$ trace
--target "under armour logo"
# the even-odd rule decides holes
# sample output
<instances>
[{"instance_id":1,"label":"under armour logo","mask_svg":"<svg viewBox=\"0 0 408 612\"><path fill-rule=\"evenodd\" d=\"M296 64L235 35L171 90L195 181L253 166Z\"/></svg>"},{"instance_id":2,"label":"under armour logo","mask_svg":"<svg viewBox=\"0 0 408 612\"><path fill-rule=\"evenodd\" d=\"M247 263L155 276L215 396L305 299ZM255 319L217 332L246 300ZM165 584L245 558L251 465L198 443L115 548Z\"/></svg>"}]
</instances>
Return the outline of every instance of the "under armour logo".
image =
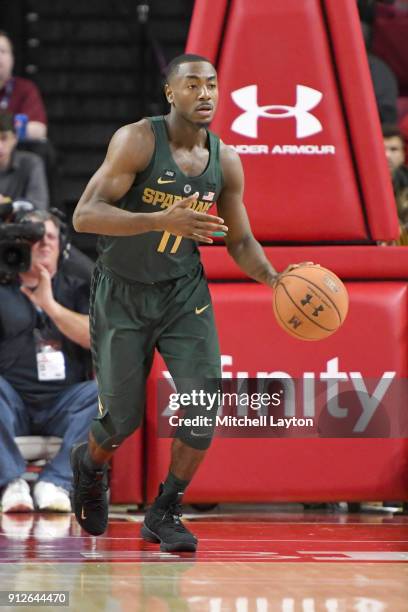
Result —
<instances>
[{"instance_id":1,"label":"under armour logo","mask_svg":"<svg viewBox=\"0 0 408 612\"><path fill-rule=\"evenodd\" d=\"M318 317L319 313L324 311L324 307L321 305L320 304L317 308L316 307L312 313L312 316Z\"/></svg>"},{"instance_id":2,"label":"under armour logo","mask_svg":"<svg viewBox=\"0 0 408 612\"><path fill-rule=\"evenodd\" d=\"M319 104L323 96L322 92L303 85L296 85L296 101L295 106L275 105L259 106L257 101L258 97L258 85L250 85L230 93L237 106L246 111L234 120L231 126L231 130L238 133L251 138L258 138L258 119L262 117L270 119L285 119L289 117L295 117L296 121L296 138L304 138L322 131L322 126L319 120L313 115L309 111ZM270 112L275 110L279 112Z\"/></svg>"},{"instance_id":3,"label":"under armour logo","mask_svg":"<svg viewBox=\"0 0 408 612\"><path fill-rule=\"evenodd\" d=\"M306 298L301 299L300 301L303 306L305 306L310 304L313 308L312 316L317 317L318 317L319 313L323 311L324 311L324 309L323 305L319 305L317 308L311 301L312 299L312 295L307 293L305 297Z\"/></svg>"},{"instance_id":4,"label":"under armour logo","mask_svg":"<svg viewBox=\"0 0 408 612\"><path fill-rule=\"evenodd\" d=\"M302 323L296 316L292 316L292 317L288 322L289 324L293 326L294 329L297 329Z\"/></svg>"},{"instance_id":5,"label":"under armour logo","mask_svg":"<svg viewBox=\"0 0 408 612\"><path fill-rule=\"evenodd\" d=\"M308 294L306 294L305 298L301 300L301 304L304 305L305 305L309 304L312 298L312 295Z\"/></svg>"}]
</instances>

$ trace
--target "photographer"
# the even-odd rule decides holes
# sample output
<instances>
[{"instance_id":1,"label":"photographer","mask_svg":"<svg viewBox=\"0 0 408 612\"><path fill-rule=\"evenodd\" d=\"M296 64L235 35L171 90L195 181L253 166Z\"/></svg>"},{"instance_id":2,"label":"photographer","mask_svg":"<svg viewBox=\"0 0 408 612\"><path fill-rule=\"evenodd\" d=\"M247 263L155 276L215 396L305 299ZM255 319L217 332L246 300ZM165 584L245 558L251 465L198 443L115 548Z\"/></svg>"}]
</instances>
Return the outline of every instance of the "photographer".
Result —
<instances>
[{"instance_id":1,"label":"photographer","mask_svg":"<svg viewBox=\"0 0 408 612\"><path fill-rule=\"evenodd\" d=\"M96 383L89 379L90 370L88 305L89 299L89 287L87 282L64 272L60 265L60 223L58 218L45 211L34 211L25 216L24 220L44 222L45 230L44 237L31 246L31 265L28 271L19 274L18 278L0 286L0 486L2 490L2 512L29 511L35 509L28 485L21 477L25 470L25 463L14 441L15 436L34 435L54 435L63 438L61 449L54 459L47 464L40 474L33 491L35 505L39 510L62 511L70 512L71 508L68 492L72 476L69 461L69 450L75 442L85 440L92 418L96 416L98 403Z\"/></svg>"}]
</instances>

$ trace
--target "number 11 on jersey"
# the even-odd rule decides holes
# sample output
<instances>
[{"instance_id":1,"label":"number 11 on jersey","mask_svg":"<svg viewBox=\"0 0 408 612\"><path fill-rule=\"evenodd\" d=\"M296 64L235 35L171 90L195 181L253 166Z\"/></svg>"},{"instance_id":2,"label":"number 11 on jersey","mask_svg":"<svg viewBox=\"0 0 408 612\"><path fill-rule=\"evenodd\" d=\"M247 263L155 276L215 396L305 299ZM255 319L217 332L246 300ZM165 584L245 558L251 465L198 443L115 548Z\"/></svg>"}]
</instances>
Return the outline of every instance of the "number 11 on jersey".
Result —
<instances>
[{"instance_id":1,"label":"number 11 on jersey","mask_svg":"<svg viewBox=\"0 0 408 612\"><path fill-rule=\"evenodd\" d=\"M157 251L163 253L165 250L171 235L168 231L164 231L161 240L157 249ZM171 255L172 254L176 253L180 245L182 238L182 236L176 236L175 239L174 243L170 251Z\"/></svg>"}]
</instances>

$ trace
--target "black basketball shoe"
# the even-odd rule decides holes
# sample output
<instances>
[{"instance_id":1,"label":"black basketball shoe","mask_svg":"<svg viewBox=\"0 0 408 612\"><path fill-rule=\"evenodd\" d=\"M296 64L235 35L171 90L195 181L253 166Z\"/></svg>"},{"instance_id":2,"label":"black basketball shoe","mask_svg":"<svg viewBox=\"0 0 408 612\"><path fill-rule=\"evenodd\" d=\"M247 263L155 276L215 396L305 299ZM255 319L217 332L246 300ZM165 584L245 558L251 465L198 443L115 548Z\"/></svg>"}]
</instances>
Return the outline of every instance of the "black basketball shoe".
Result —
<instances>
[{"instance_id":1,"label":"black basketball shoe","mask_svg":"<svg viewBox=\"0 0 408 612\"><path fill-rule=\"evenodd\" d=\"M73 447L71 451L71 463L73 474L73 489L71 493L71 502L77 520L81 527L91 535L99 535L103 534L107 527L108 521L108 499L107 492L108 488L107 477L107 467L105 466L98 470L88 470L83 463L83 458L87 448L87 443L82 443Z\"/></svg>"},{"instance_id":2,"label":"black basketball shoe","mask_svg":"<svg viewBox=\"0 0 408 612\"><path fill-rule=\"evenodd\" d=\"M167 552L184 551L195 552L198 544L197 538L184 526L180 519L182 512L180 501L181 494L167 495L162 495L163 485L161 484L159 489L159 493L150 509L146 513L144 522L141 528L141 536L147 541L156 543L160 543L160 550Z\"/></svg>"}]
</instances>

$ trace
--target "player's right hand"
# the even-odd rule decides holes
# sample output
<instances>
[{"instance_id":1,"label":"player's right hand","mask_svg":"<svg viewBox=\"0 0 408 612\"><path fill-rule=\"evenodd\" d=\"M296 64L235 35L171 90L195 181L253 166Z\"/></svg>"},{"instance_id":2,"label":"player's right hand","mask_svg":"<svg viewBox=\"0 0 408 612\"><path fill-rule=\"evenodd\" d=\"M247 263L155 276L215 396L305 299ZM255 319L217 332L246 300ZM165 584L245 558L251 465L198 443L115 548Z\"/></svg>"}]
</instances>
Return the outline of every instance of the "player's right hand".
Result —
<instances>
[{"instance_id":1,"label":"player's right hand","mask_svg":"<svg viewBox=\"0 0 408 612\"><path fill-rule=\"evenodd\" d=\"M286 274L302 266L306 266L309 265L314 266L320 264L314 264L314 262L308 261L306 262L301 262L297 264L290 264L281 272L277 274L273 282L272 287L276 288L281 278Z\"/></svg>"},{"instance_id":2,"label":"player's right hand","mask_svg":"<svg viewBox=\"0 0 408 612\"><path fill-rule=\"evenodd\" d=\"M229 229L224 224L224 219L204 213L194 211L190 207L197 199L199 194L197 192L192 195L174 204L164 211L159 213L162 217L160 220L160 229L168 232L172 234L181 236L205 243L213 243L211 236L216 232L222 232L226 233Z\"/></svg>"}]
</instances>

